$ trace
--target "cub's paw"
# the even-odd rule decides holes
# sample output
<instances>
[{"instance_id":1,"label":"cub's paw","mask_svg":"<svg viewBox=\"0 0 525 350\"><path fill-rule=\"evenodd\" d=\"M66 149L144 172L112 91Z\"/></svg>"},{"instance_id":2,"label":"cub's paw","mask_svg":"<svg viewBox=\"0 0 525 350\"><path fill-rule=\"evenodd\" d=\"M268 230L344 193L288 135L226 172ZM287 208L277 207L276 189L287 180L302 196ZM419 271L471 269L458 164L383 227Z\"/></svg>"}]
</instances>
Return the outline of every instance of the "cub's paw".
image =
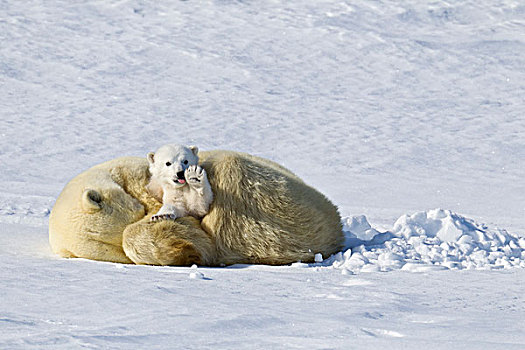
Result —
<instances>
[{"instance_id":1,"label":"cub's paw","mask_svg":"<svg viewBox=\"0 0 525 350\"><path fill-rule=\"evenodd\" d=\"M150 219L151 222L155 222L165 220L174 220L178 217L174 214L155 214L157 215L153 215Z\"/></svg>"},{"instance_id":2,"label":"cub's paw","mask_svg":"<svg viewBox=\"0 0 525 350\"><path fill-rule=\"evenodd\" d=\"M188 167L185 172L185 177L188 182L190 186L197 187L202 187L203 185L204 180L206 176L206 171L201 167L197 165L193 165L189 167Z\"/></svg>"}]
</instances>

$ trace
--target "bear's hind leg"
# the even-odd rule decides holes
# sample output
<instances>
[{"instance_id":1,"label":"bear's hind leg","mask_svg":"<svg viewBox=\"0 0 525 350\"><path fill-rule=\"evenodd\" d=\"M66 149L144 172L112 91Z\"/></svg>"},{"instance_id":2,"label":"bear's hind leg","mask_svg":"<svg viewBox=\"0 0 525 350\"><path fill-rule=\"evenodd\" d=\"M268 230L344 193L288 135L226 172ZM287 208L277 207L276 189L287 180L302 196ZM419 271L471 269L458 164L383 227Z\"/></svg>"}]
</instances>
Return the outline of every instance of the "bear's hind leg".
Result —
<instances>
[{"instance_id":1,"label":"bear's hind leg","mask_svg":"<svg viewBox=\"0 0 525 350\"><path fill-rule=\"evenodd\" d=\"M199 221L190 217L184 217L173 221L167 221L151 222L146 219L130 225L124 230L123 237L123 247L126 254L135 264L155 265L164 265L189 266L193 264L204 265L213 265L214 249L210 238L200 227Z\"/></svg>"}]
</instances>

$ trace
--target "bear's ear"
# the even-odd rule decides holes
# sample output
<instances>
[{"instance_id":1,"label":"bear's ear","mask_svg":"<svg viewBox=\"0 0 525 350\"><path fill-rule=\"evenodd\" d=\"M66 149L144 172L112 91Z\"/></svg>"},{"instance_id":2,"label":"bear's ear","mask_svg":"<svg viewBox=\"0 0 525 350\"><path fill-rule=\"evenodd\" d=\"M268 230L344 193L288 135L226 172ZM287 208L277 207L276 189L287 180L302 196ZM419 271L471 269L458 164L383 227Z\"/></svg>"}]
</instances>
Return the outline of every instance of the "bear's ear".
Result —
<instances>
[{"instance_id":1,"label":"bear's ear","mask_svg":"<svg viewBox=\"0 0 525 350\"><path fill-rule=\"evenodd\" d=\"M149 152L147 155L147 157L149 164L153 164L154 162L154 154L153 152Z\"/></svg>"},{"instance_id":2,"label":"bear's ear","mask_svg":"<svg viewBox=\"0 0 525 350\"><path fill-rule=\"evenodd\" d=\"M192 145L188 147L192 152L196 157L198 155L198 151L199 151L198 147L194 145Z\"/></svg>"},{"instance_id":3,"label":"bear's ear","mask_svg":"<svg viewBox=\"0 0 525 350\"><path fill-rule=\"evenodd\" d=\"M102 207L102 197L98 191L91 189L87 189L83 192L82 197L82 201L83 209L86 211L91 212L100 210Z\"/></svg>"}]
</instances>

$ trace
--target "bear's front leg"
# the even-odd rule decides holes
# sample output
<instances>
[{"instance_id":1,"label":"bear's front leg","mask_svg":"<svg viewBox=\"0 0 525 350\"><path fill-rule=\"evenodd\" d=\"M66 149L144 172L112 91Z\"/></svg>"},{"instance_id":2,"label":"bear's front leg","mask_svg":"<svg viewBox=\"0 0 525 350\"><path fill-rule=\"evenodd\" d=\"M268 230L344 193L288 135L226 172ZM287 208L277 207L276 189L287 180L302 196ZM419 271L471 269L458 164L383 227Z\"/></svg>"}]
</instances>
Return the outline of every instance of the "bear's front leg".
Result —
<instances>
[{"instance_id":1,"label":"bear's front leg","mask_svg":"<svg viewBox=\"0 0 525 350\"><path fill-rule=\"evenodd\" d=\"M195 165L189 167L185 172L185 177L190 188L189 200L187 200L187 206L191 214L200 217L202 217L208 213L210 204L213 200L213 193L205 170L199 166Z\"/></svg>"}]
</instances>

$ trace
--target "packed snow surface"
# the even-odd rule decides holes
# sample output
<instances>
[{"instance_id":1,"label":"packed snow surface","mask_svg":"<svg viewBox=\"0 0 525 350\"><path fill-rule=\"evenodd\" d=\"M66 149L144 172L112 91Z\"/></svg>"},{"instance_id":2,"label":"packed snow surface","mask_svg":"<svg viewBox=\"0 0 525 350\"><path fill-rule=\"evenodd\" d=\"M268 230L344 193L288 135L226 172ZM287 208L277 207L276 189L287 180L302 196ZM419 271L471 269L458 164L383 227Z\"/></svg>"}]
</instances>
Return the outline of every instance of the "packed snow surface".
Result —
<instances>
[{"instance_id":1,"label":"packed snow surface","mask_svg":"<svg viewBox=\"0 0 525 350\"><path fill-rule=\"evenodd\" d=\"M0 293L0 349L142 348L261 349L409 349L525 349L525 256L525 3L516 0L460 1L340 1L130 0L36 1L0 0ZM143 156L166 143L195 144L201 149L233 149L278 161L325 194L340 208L347 240L345 249L332 257L317 255L313 264L297 262L288 267L236 266L225 268L132 266L81 260L58 259L50 251L47 239L48 215L61 189L73 176L95 164L123 155Z\"/></svg>"}]
</instances>

